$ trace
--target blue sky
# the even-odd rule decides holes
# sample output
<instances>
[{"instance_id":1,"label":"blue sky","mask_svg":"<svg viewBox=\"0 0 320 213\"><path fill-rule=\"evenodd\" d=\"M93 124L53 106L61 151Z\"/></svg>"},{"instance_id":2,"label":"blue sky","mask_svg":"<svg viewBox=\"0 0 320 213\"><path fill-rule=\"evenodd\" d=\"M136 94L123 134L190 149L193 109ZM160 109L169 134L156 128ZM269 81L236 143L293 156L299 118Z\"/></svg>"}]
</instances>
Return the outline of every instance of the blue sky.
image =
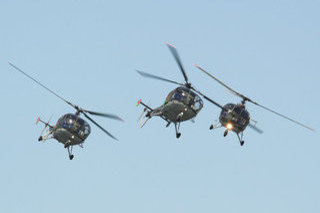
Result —
<instances>
[{"instance_id":1,"label":"blue sky","mask_svg":"<svg viewBox=\"0 0 320 213\"><path fill-rule=\"evenodd\" d=\"M206 102L195 123L187 122L181 124L182 137L177 141L173 128L165 128L165 123L160 118L153 118L142 130L138 126L137 119L142 109L135 106L136 101L141 98L155 107L163 103L166 96L176 86L142 78L134 70L138 69L182 82L183 78L165 44L169 42L177 47L190 80L198 88L219 103L238 102L237 98L193 67L192 63L198 64L235 89L260 103L305 123L319 130L319 117L316 111L319 105L320 54L319 1L175 1L4 1L0 2L0 68L2 75L0 79L2 111L0 161L0 212L89 212L182 212L186 213L197 212L269 212L318 212L320 208L319 133L313 133L252 105L248 105L252 117L265 132L262 136L249 129L245 133L245 145L241 148L235 135L231 134L224 138L222 129L212 132L207 129L218 118L219 109ZM74 112L71 108L9 67L8 61L12 62L70 101L88 109L118 114L125 119L125 123L99 118L95 119L121 141L116 142L92 125L92 131L83 148L75 148L75 159L70 161L63 146L55 141L49 141L43 144L36 141L43 127L34 125L37 116L47 120L52 114L54 122L66 112Z\"/></svg>"}]
</instances>

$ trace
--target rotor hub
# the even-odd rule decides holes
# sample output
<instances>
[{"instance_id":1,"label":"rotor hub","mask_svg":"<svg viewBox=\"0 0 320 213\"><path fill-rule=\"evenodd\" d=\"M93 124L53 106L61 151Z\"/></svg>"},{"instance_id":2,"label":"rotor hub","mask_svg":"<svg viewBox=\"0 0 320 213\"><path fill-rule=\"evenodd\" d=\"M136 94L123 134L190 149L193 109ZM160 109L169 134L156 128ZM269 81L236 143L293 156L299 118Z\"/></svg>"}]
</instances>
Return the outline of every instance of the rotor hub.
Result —
<instances>
[{"instance_id":1,"label":"rotor hub","mask_svg":"<svg viewBox=\"0 0 320 213\"><path fill-rule=\"evenodd\" d=\"M186 82L185 87L189 88L187 89L192 89L193 88L191 84L192 83Z\"/></svg>"}]
</instances>

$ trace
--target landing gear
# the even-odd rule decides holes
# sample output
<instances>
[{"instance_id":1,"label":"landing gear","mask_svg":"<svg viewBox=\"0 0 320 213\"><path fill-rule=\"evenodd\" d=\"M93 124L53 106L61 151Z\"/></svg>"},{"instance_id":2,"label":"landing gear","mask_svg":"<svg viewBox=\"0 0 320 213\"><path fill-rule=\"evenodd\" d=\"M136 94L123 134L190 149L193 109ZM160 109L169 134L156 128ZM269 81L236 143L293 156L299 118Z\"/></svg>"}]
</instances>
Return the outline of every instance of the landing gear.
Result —
<instances>
[{"instance_id":1,"label":"landing gear","mask_svg":"<svg viewBox=\"0 0 320 213\"><path fill-rule=\"evenodd\" d=\"M73 146L72 145L70 146L67 142L64 146L66 149L67 147L69 158L71 161L74 157L74 155L72 153Z\"/></svg>"},{"instance_id":2,"label":"landing gear","mask_svg":"<svg viewBox=\"0 0 320 213\"><path fill-rule=\"evenodd\" d=\"M228 133L228 129L226 129L223 136L226 137Z\"/></svg>"},{"instance_id":3,"label":"landing gear","mask_svg":"<svg viewBox=\"0 0 320 213\"><path fill-rule=\"evenodd\" d=\"M176 123L175 124L176 138L180 138L181 134L179 131L180 126L180 122Z\"/></svg>"},{"instance_id":4,"label":"landing gear","mask_svg":"<svg viewBox=\"0 0 320 213\"><path fill-rule=\"evenodd\" d=\"M209 129L212 130L219 128L221 128L222 127L220 123L216 123L215 125L211 124L213 125L210 125Z\"/></svg>"},{"instance_id":5,"label":"landing gear","mask_svg":"<svg viewBox=\"0 0 320 213\"><path fill-rule=\"evenodd\" d=\"M184 113L182 111L181 114L180 112L176 118L176 121L179 122L180 122L182 117L183 117Z\"/></svg>"},{"instance_id":6,"label":"landing gear","mask_svg":"<svg viewBox=\"0 0 320 213\"><path fill-rule=\"evenodd\" d=\"M43 137L41 135L38 139L39 142L43 140Z\"/></svg>"},{"instance_id":7,"label":"landing gear","mask_svg":"<svg viewBox=\"0 0 320 213\"><path fill-rule=\"evenodd\" d=\"M243 136L243 132L241 132L239 137L239 132L237 135L241 146L245 145L244 144Z\"/></svg>"}]
</instances>

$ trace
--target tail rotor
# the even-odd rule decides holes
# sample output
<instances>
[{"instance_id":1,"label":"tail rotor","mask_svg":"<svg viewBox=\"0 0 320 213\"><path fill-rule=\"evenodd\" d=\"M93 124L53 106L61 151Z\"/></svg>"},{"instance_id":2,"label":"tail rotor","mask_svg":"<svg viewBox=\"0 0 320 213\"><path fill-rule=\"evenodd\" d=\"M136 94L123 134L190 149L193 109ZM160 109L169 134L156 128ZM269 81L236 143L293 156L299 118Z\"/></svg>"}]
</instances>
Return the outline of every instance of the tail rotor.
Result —
<instances>
[{"instance_id":1,"label":"tail rotor","mask_svg":"<svg viewBox=\"0 0 320 213\"><path fill-rule=\"evenodd\" d=\"M49 135L52 133L51 130L53 127L54 126L50 125L50 122L52 118L52 115L47 122L46 122L40 119L42 118L39 117L37 118L36 123L37 124L40 122L44 124L44 128L42 130L40 135L38 139L38 141L43 141L43 142L48 139ZM49 127L49 130L46 128Z\"/></svg>"}]
</instances>

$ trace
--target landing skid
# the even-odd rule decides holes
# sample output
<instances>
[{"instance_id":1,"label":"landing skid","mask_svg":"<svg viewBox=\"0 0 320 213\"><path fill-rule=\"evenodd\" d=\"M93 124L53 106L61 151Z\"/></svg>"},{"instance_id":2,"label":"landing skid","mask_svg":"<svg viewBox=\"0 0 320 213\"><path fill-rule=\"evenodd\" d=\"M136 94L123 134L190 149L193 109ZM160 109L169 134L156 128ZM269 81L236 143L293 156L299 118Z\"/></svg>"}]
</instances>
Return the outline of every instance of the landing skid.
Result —
<instances>
[{"instance_id":1,"label":"landing skid","mask_svg":"<svg viewBox=\"0 0 320 213\"><path fill-rule=\"evenodd\" d=\"M68 149L69 158L71 161L74 157L74 155L72 153L72 147L74 146L71 146L71 149L69 146Z\"/></svg>"},{"instance_id":2,"label":"landing skid","mask_svg":"<svg viewBox=\"0 0 320 213\"><path fill-rule=\"evenodd\" d=\"M243 136L243 132L241 132L239 137L239 133L237 133L237 136L239 140L241 146L245 145L244 144Z\"/></svg>"},{"instance_id":3,"label":"landing skid","mask_svg":"<svg viewBox=\"0 0 320 213\"><path fill-rule=\"evenodd\" d=\"M181 134L179 131L180 127L180 122L183 115L183 112L182 112L177 116L175 124L176 138L180 138Z\"/></svg>"},{"instance_id":4,"label":"landing skid","mask_svg":"<svg viewBox=\"0 0 320 213\"><path fill-rule=\"evenodd\" d=\"M72 155L73 145L69 145L68 142L64 145L64 148L67 148L68 153L70 161L71 160L75 157L74 156L73 153Z\"/></svg>"},{"instance_id":5,"label":"landing skid","mask_svg":"<svg viewBox=\"0 0 320 213\"><path fill-rule=\"evenodd\" d=\"M181 134L179 131L180 127L180 122L179 122L175 123L175 124L176 138L180 138Z\"/></svg>"},{"instance_id":6,"label":"landing skid","mask_svg":"<svg viewBox=\"0 0 320 213\"><path fill-rule=\"evenodd\" d=\"M209 129L212 130L219 128L223 127L222 126L220 123L216 123L218 124L212 125L214 124L210 125Z\"/></svg>"},{"instance_id":7,"label":"landing skid","mask_svg":"<svg viewBox=\"0 0 320 213\"><path fill-rule=\"evenodd\" d=\"M226 129L223 135L225 137L226 137L228 133L228 129Z\"/></svg>"},{"instance_id":8,"label":"landing skid","mask_svg":"<svg viewBox=\"0 0 320 213\"><path fill-rule=\"evenodd\" d=\"M244 144L243 136L243 132L239 132L241 133L236 133L237 136L239 140L241 146L245 145ZM223 127L219 124L214 125L216 126L211 125L210 128L210 130L214 130L212 129ZM227 128L224 132L223 136L226 137L228 134L229 130Z\"/></svg>"}]
</instances>

